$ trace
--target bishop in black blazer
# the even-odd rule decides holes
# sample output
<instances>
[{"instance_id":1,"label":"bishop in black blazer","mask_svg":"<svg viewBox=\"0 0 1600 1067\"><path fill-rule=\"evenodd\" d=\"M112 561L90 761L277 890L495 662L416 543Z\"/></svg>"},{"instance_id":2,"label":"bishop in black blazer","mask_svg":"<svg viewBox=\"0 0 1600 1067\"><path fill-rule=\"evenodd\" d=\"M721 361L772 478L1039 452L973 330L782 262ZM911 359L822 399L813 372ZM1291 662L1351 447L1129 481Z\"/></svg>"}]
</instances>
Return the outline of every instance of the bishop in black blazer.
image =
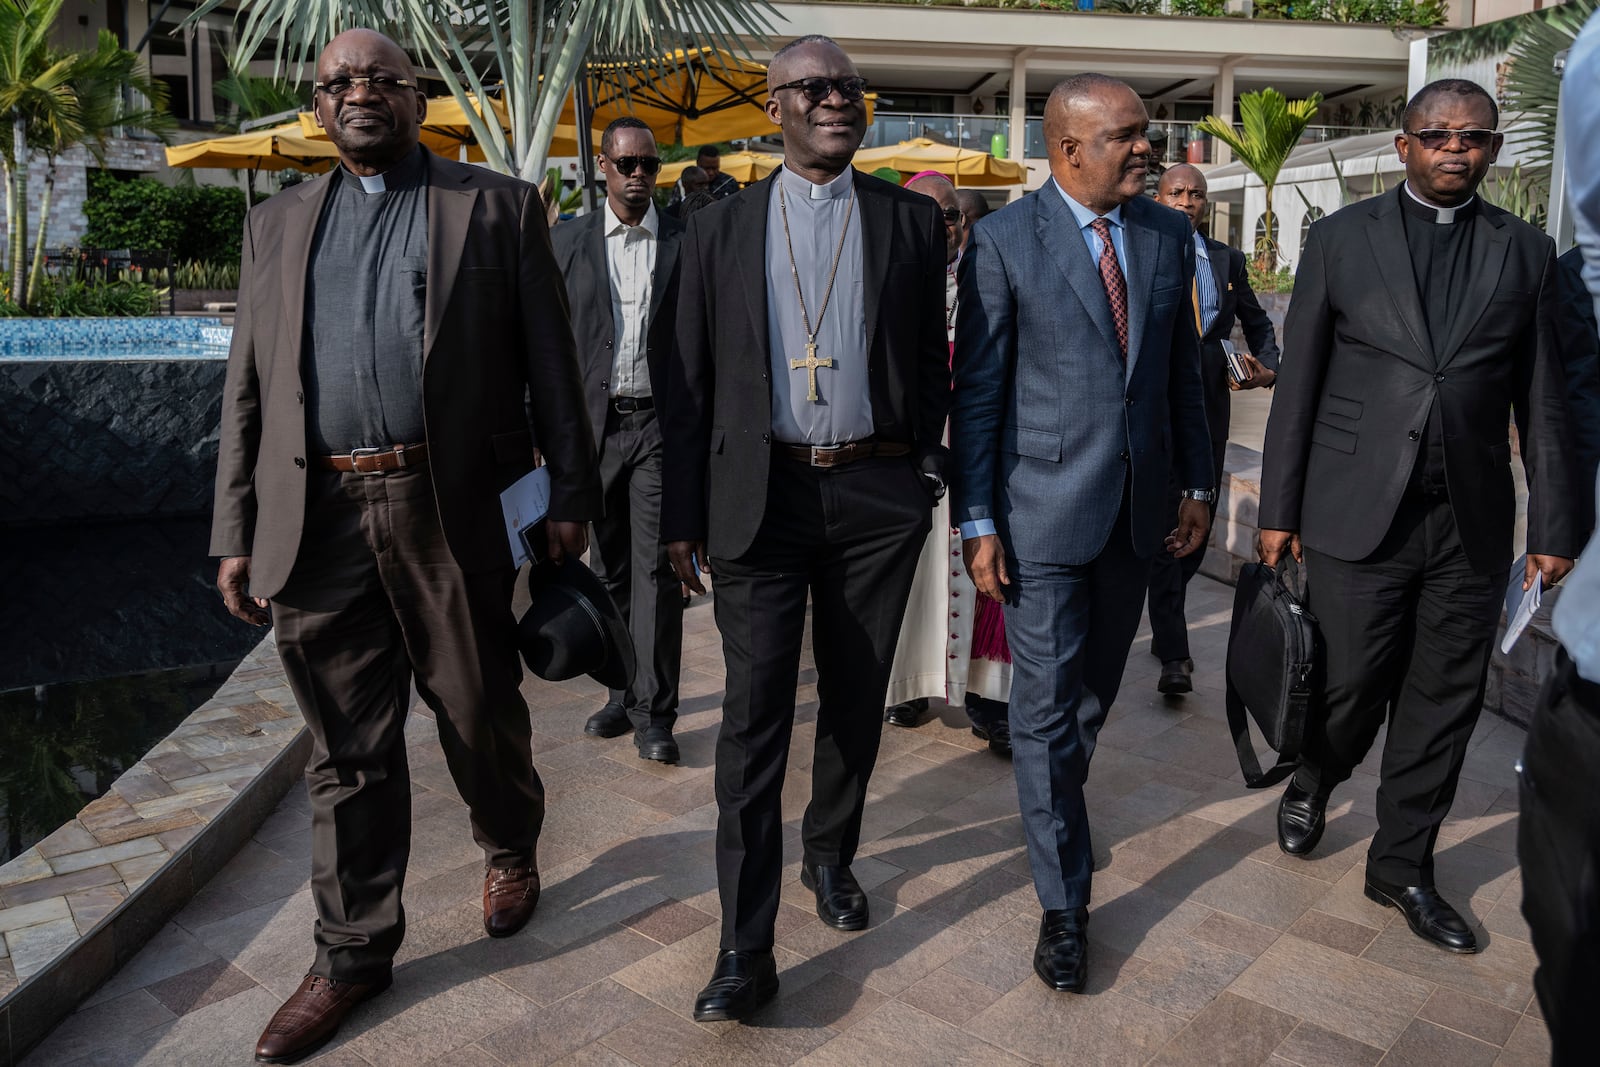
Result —
<instances>
[{"instance_id":1,"label":"bishop in black blazer","mask_svg":"<svg viewBox=\"0 0 1600 1067\"><path fill-rule=\"evenodd\" d=\"M1191 309L1199 333L1201 367L1216 489L1220 492L1230 424L1232 390L1271 387L1280 363L1275 328L1250 285L1245 253L1197 232L1209 198L1205 176L1196 167L1179 163L1163 172L1155 200L1184 213L1196 229L1196 284L1191 294ZM1185 615L1186 586L1199 569L1207 548L1203 544L1199 550L1181 559L1161 553L1153 558L1148 596L1152 654L1164 664L1157 688L1166 695L1180 695L1192 691L1192 667ZM1239 355L1250 376L1236 383L1230 376L1225 343L1231 338L1236 321L1244 333L1250 353ZM1181 498L1181 479L1174 477L1169 484L1170 510L1175 513ZM1208 502L1214 520L1218 499Z\"/></svg>"},{"instance_id":2,"label":"bishop in black blazer","mask_svg":"<svg viewBox=\"0 0 1600 1067\"><path fill-rule=\"evenodd\" d=\"M1487 666L1512 559L1515 510L1508 426L1514 413L1528 487L1526 580L1559 581L1577 553L1560 357L1555 334L1555 255L1550 238L1474 194L1501 144L1495 102L1475 83L1450 79L1423 88L1407 107L1397 145L1407 181L1382 197L1345 208L1310 227L1284 332L1286 353L1266 433L1260 501L1261 555L1270 564L1288 549L1307 563L1310 608L1320 621L1327 652L1320 715L1309 725L1304 755L1279 807L1279 846L1295 856L1311 852L1323 832L1327 796L1365 757L1386 717L1389 722L1377 797L1378 826L1366 859L1366 895L1377 903L1400 908L1414 933L1452 952L1476 952L1476 934L1434 889L1433 851L1482 702Z\"/></svg>"},{"instance_id":3,"label":"bishop in black blazer","mask_svg":"<svg viewBox=\"0 0 1600 1067\"><path fill-rule=\"evenodd\" d=\"M655 209L651 199L660 163L653 132L639 119L623 117L610 124L602 137L599 167L608 187L603 208L555 228L552 240L570 304L585 398L599 456L604 512L593 524L591 564L628 624L639 666L634 682L625 690L611 690L606 704L587 720L585 732L596 737L616 737L633 730L640 757L671 763L680 756L672 731L677 716L682 644L682 594L660 538L663 446L656 405L663 394L674 330L682 222Z\"/></svg>"},{"instance_id":4,"label":"bishop in black blazer","mask_svg":"<svg viewBox=\"0 0 1600 1067\"><path fill-rule=\"evenodd\" d=\"M783 863L783 789L809 595L818 698L811 798L801 828L802 882L816 893L818 915L837 929L861 929L867 922L867 900L851 873L868 781L876 759L889 672L915 565L942 479L950 383L945 325L945 229L934 201L849 168L865 129L864 83L846 54L827 38L804 38L777 52L769 69L768 115L784 129L785 164L771 177L691 215L683 242L677 339L662 422L667 447L663 531L680 579L702 593L701 574L710 571L726 663L726 692L716 758L717 858L723 928L716 972L694 1007L699 1021L742 1019L776 992L772 950Z\"/></svg>"}]
</instances>

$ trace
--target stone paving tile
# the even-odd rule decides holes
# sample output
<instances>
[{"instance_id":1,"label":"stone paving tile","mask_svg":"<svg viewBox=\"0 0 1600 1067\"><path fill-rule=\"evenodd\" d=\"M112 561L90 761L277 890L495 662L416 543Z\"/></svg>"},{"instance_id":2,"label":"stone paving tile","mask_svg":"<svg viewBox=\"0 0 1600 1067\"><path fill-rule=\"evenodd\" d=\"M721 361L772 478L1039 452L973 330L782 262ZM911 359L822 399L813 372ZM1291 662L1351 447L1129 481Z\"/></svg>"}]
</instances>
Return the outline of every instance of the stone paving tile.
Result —
<instances>
[{"instance_id":1,"label":"stone paving tile","mask_svg":"<svg viewBox=\"0 0 1600 1067\"><path fill-rule=\"evenodd\" d=\"M746 1025L692 1023L690 1005L710 973L721 932L714 870L712 773L723 662L709 610L688 614L679 767L639 761L629 742L585 739L581 725L605 697L596 684L526 682L551 807L539 854L545 891L530 927L514 939L488 940L481 931L482 860L439 749L432 715L420 710L406 725L413 780L414 859L405 892L409 926L392 991L359 1009L336 1043L309 1062L338 1067L529 1064L658 1067L670 1065L1032 1063L1278 1064L1282 1067L1371 1067L1379 1062L1545 1064L1549 1044L1531 997L1532 964L1514 859L1516 728L1487 718L1474 741L1457 809L1440 838L1438 882L1487 935L1482 956L1456 957L1428 947L1361 892L1365 850L1373 829L1374 757L1334 797L1325 841L1309 861L1280 854L1275 837L1276 790L1244 790L1228 743L1217 672L1231 592L1205 581L1192 588L1199 668L1194 695L1170 702L1153 693L1157 668L1141 635L1087 786L1097 867L1091 911L1089 990L1080 997L1046 991L1030 968L1039 919L1008 765L970 736L962 709L938 706L918 728L886 730L855 867L874 911L867 931L841 934L816 920L812 895L798 884L798 818L808 798L815 731L815 671L805 656L785 800L785 858L777 925L780 997ZM49 1040L91 1041L95 1047L26 1063L248 1063L256 1034L310 964L309 804L297 785L226 868ZM0 902L14 909L72 895L68 908L104 906L121 867L158 862L184 839L62 875L49 862L108 847L101 838L174 800L133 780L72 834L6 868ZM264 712L202 721L142 763L175 787L199 785L186 810L207 818L224 800L207 791L250 761L266 728L294 724ZM264 670L222 706L248 709L276 684Z\"/></svg>"}]
</instances>

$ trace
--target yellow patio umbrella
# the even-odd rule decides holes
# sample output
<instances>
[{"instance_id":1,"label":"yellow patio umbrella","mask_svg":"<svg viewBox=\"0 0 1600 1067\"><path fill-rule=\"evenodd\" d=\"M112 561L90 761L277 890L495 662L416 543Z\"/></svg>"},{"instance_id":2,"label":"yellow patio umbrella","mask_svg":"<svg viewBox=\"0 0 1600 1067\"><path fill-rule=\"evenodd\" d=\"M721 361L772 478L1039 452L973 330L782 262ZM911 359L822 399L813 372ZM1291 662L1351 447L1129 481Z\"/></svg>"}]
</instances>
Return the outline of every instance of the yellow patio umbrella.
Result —
<instances>
[{"instance_id":1,"label":"yellow patio umbrella","mask_svg":"<svg viewBox=\"0 0 1600 1067\"><path fill-rule=\"evenodd\" d=\"M852 161L857 169L869 172L882 167L890 167L907 176L930 169L946 175L959 187L996 186L1024 184L1027 174L1025 166L1017 161L998 159L987 152L939 143L927 138L915 138L895 145L859 150Z\"/></svg>"},{"instance_id":2,"label":"yellow patio umbrella","mask_svg":"<svg viewBox=\"0 0 1600 1067\"><path fill-rule=\"evenodd\" d=\"M485 156L474 135L465 111L453 95L428 98L426 115L419 131L421 143L438 155L454 160L459 158L464 145L466 162L483 162ZM577 154L576 129L570 125L557 125L549 154L555 156ZM327 142L326 132L317 126L313 113L301 112L298 117L300 130L306 138ZM510 128L505 104L499 98L490 97L489 108L505 131ZM482 117L484 108L472 96L473 110ZM594 140L598 145L599 135L595 133Z\"/></svg>"},{"instance_id":3,"label":"yellow patio umbrella","mask_svg":"<svg viewBox=\"0 0 1600 1067\"><path fill-rule=\"evenodd\" d=\"M329 141L305 138L298 123L292 122L280 126L166 147L167 164L172 167L259 170L273 171L291 169L314 173L328 169L337 158L337 150Z\"/></svg>"},{"instance_id":4,"label":"yellow patio umbrella","mask_svg":"<svg viewBox=\"0 0 1600 1067\"><path fill-rule=\"evenodd\" d=\"M742 184L747 184L765 177L782 164L782 157L768 153L744 151L725 153L721 156L721 171ZM677 182L686 168L695 164L695 160L691 159L663 165L658 175L658 185L666 186Z\"/></svg>"}]
</instances>

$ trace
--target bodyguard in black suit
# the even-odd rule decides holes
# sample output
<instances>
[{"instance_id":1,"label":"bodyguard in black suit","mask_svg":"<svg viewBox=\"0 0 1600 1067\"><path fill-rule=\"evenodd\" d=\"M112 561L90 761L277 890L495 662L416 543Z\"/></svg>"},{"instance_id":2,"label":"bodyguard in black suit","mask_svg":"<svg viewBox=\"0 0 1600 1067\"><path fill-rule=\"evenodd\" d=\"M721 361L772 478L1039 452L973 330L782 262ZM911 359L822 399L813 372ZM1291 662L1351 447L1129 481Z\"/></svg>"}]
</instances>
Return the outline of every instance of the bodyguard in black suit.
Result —
<instances>
[{"instance_id":1,"label":"bodyguard in black suit","mask_svg":"<svg viewBox=\"0 0 1600 1067\"><path fill-rule=\"evenodd\" d=\"M726 692L716 758L717 862L722 911L721 949L713 978L694 1005L697 1021L743 1019L777 992L772 949L783 857L782 794L809 593L819 701L811 799L802 824L802 882L816 893L818 916L839 929L860 929L867 923L866 897L850 872L869 778L877 754L888 676L916 561L942 481L942 432L949 406L948 348L945 331L945 229L933 200L851 170L850 161L865 132L864 81L844 51L828 38L803 37L777 52L769 68L768 115L783 127L786 163L772 177L691 215L684 239L677 340L662 421L667 448L663 535L680 580L702 593L701 572L714 575L716 613L726 660Z\"/></svg>"},{"instance_id":2,"label":"bodyguard in black suit","mask_svg":"<svg viewBox=\"0 0 1600 1067\"><path fill-rule=\"evenodd\" d=\"M1541 574L1547 586L1565 576L1579 547L1572 519L1565 404L1554 324L1555 256L1549 237L1474 195L1502 143L1494 100L1475 83L1451 79L1426 85L1408 104L1396 143L1407 177L1399 189L1314 223L1302 257L1286 325L1286 358L1267 427L1260 504L1260 555L1270 565L1289 550L1308 567L1309 607L1320 620L1327 653L1321 716L1310 724L1302 761L1279 806L1279 844L1287 854L1307 855L1322 836L1328 795L1363 760L1388 712L1389 722L1377 797L1378 828L1368 852L1365 894L1376 903L1400 908L1414 934L1452 952L1476 952L1475 933L1434 888L1433 851L1482 702L1486 672L1511 562L1514 510L1507 414L1514 412L1529 491L1525 585Z\"/></svg>"},{"instance_id":3,"label":"bodyguard in black suit","mask_svg":"<svg viewBox=\"0 0 1600 1067\"><path fill-rule=\"evenodd\" d=\"M611 123L602 136L599 168L608 186L604 208L555 229L554 252L565 282L584 382L585 399L600 459L605 514L593 522L591 563L629 626L640 668L630 689L610 691L607 704L590 718L585 728L591 736L614 737L633 731L641 758L675 763L680 752L672 734L677 712L682 642L682 594L661 541L662 436L654 405L664 391L668 353L673 343L682 222L656 211L651 199L660 162L653 133L642 121L627 116Z\"/></svg>"},{"instance_id":4,"label":"bodyguard in black suit","mask_svg":"<svg viewBox=\"0 0 1600 1067\"><path fill-rule=\"evenodd\" d=\"M1190 300L1200 340L1200 355L1215 482L1220 491L1230 420L1232 390L1271 387L1279 367L1279 353L1274 326L1250 286L1245 253L1197 232L1209 197L1206 180L1198 168L1180 163L1163 171L1155 200L1185 214L1196 229L1196 282ZM1183 558L1157 553L1152 562L1148 599L1152 636L1151 651L1164 665L1157 687L1162 694L1179 695L1192 691L1192 671L1185 614L1185 587L1198 571L1207 547L1203 543L1199 550ZM1237 354L1249 374L1241 382L1231 378L1224 343L1231 337L1236 320L1243 329L1250 352ZM1169 482L1170 509L1175 512L1181 500L1181 478ZM1214 496L1209 504L1213 521L1218 503Z\"/></svg>"},{"instance_id":5,"label":"bodyguard in black suit","mask_svg":"<svg viewBox=\"0 0 1600 1067\"><path fill-rule=\"evenodd\" d=\"M1573 475L1576 521L1580 537L1595 528L1595 475L1600 463L1600 331L1597 327L1594 302L1582 277L1583 261L1581 249L1575 246L1558 258L1556 320L1565 378L1568 403L1568 417L1577 465Z\"/></svg>"}]
</instances>

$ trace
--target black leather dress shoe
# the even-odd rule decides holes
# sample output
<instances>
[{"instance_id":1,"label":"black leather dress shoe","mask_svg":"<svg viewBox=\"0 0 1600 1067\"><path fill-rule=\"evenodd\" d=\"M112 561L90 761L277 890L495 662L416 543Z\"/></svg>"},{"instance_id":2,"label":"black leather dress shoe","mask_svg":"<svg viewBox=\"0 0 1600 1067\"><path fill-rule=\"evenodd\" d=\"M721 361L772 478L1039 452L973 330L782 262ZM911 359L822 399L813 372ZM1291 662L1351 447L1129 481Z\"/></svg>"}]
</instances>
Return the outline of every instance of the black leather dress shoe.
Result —
<instances>
[{"instance_id":1,"label":"black leather dress shoe","mask_svg":"<svg viewBox=\"0 0 1600 1067\"><path fill-rule=\"evenodd\" d=\"M1157 686L1159 692L1165 695L1183 695L1193 691L1192 677L1193 665L1190 659L1165 661Z\"/></svg>"},{"instance_id":2,"label":"black leather dress shoe","mask_svg":"<svg viewBox=\"0 0 1600 1067\"><path fill-rule=\"evenodd\" d=\"M1388 884L1367 874L1364 891L1368 899L1385 906L1399 908L1413 934L1452 953L1470 954L1478 952L1479 946L1474 933L1456 910L1444 900L1433 886L1400 887Z\"/></svg>"},{"instance_id":3,"label":"black leather dress shoe","mask_svg":"<svg viewBox=\"0 0 1600 1067\"><path fill-rule=\"evenodd\" d=\"M1050 989L1067 992L1081 992L1085 985L1087 973L1087 952L1086 931L1088 920L1087 908L1044 911L1034 958L1034 971Z\"/></svg>"},{"instance_id":4,"label":"black leather dress shoe","mask_svg":"<svg viewBox=\"0 0 1600 1067\"><path fill-rule=\"evenodd\" d=\"M739 1021L749 1017L776 995L779 985L773 955L770 950L760 951L720 950L711 980L697 996L692 1016L696 1022Z\"/></svg>"},{"instance_id":5,"label":"black leather dress shoe","mask_svg":"<svg viewBox=\"0 0 1600 1067\"><path fill-rule=\"evenodd\" d=\"M1278 807L1277 820L1278 839L1281 850L1288 855L1303 856L1309 854L1322 838L1326 823L1325 811L1327 799L1300 789L1291 777Z\"/></svg>"},{"instance_id":6,"label":"black leather dress shoe","mask_svg":"<svg viewBox=\"0 0 1600 1067\"><path fill-rule=\"evenodd\" d=\"M1003 718L980 725L975 722L972 727L972 734L982 740L986 741L991 752L1009 759L1012 755L1011 740L1008 721Z\"/></svg>"},{"instance_id":7,"label":"black leather dress shoe","mask_svg":"<svg viewBox=\"0 0 1600 1067\"><path fill-rule=\"evenodd\" d=\"M928 710L929 704L927 698L918 698L886 708L884 719L888 724L898 727L909 728L917 726L923 714Z\"/></svg>"},{"instance_id":8,"label":"black leather dress shoe","mask_svg":"<svg viewBox=\"0 0 1600 1067\"><path fill-rule=\"evenodd\" d=\"M625 709L618 703L607 703L604 707L590 717L585 724L584 731L587 735L602 738L612 738L621 736L633 730L633 725Z\"/></svg>"},{"instance_id":9,"label":"black leather dress shoe","mask_svg":"<svg viewBox=\"0 0 1600 1067\"><path fill-rule=\"evenodd\" d=\"M644 728L637 733L635 742L640 758L666 763L677 763L680 757L679 748L672 736L670 728L652 725Z\"/></svg>"},{"instance_id":10,"label":"black leather dress shoe","mask_svg":"<svg viewBox=\"0 0 1600 1067\"><path fill-rule=\"evenodd\" d=\"M816 912L825 924L840 930L851 931L864 929L868 922L868 902L864 892L848 867L804 864L801 870L801 884L816 894Z\"/></svg>"}]
</instances>

